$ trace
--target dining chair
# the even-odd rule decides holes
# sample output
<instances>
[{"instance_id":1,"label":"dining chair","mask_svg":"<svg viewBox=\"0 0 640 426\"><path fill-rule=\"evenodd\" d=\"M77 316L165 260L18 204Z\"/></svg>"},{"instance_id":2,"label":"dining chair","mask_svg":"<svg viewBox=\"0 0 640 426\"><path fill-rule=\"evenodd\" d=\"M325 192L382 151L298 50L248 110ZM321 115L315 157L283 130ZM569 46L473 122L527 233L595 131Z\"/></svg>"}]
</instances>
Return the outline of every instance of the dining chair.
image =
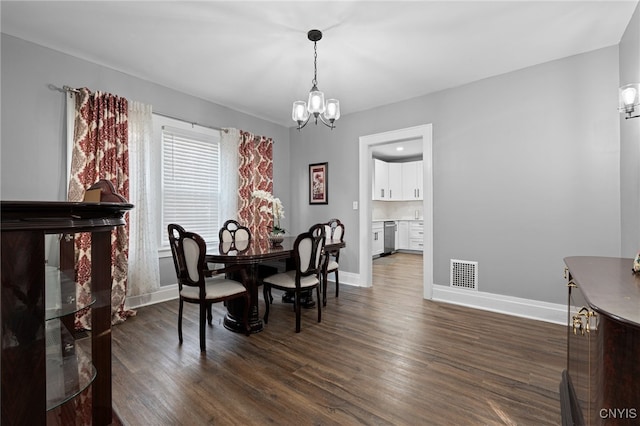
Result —
<instances>
[{"instance_id":1,"label":"dining chair","mask_svg":"<svg viewBox=\"0 0 640 426\"><path fill-rule=\"evenodd\" d=\"M323 306L326 306L327 298L328 274L335 273L335 297L339 297L339 264L340 248L329 251L325 250L325 257L323 261L322 274L323 302ZM331 219L324 225L326 238L332 240L337 240L343 242L345 227L339 219Z\"/></svg>"},{"instance_id":2,"label":"dining chair","mask_svg":"<svg viewBox=\"0 0 640 426\"><path fill-rule=\"evenodd\" d=\"M248 319L248 313L250 305L250 293L241 282L225 278L224 274L230 271L230 268L208 269L205 261L206 243L202 237L195 233L186 231L182 226L171 223L168 227L168 235L179 287L179 300L178 333L180 345L183 341L182 328L183 306L184 302L199 304L200 347L202 352L206 351L205 332L205 317L212 326L212 304L242 297L246 300L246 308L243 320L247 335L251 334Z\"/></svg>"},{"instance_id":3,"label":"dining chair","mask_svg":"<svg viewBox=\"0 0 640 426\"><path fill-rule=\"evenodd\" d=\"M251 241L251 233L248 227L239 224L236 220L230 219L225 222L219 232L220 251L227 253L241 253L247 250Z\"/></svg>"},{"instance_id":4,"label":"dining chair","mask_svg":"<svg viewBox=\"0 0 640 426\"><path fill-rule=\"evenodd\" d=\"M293 258L295 265L295 269L286 272L274 274L263 279L263 289L265 305L264 323L268 323L270 305L273 300L271 293L271 288L294 292L294 307L296 318L296 333L300 332L301 313L300 292L315 288L318 301L320 300L320 283L321 263L325 240L325 230L323 224L316 224L306 232L299 234L294 242L293 251ZM318 322L321 322L321 305L317 302L318 312Z\"/></svg>"}]
</instances>

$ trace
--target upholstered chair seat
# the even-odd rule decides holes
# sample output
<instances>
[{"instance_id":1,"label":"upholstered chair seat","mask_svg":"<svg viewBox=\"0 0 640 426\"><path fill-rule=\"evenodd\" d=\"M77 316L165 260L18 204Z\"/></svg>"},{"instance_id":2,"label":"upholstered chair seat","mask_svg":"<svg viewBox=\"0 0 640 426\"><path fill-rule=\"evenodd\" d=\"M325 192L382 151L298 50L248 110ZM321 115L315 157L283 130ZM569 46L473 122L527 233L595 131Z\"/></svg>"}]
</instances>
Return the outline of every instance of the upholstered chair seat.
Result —
<instances>
[{"instance_id":1,"label":"upholstered chair seat","mask_svg":"<svg viewBox=\"0 0 640 426\"><path fill-rule=\"evenodd\" d=\"M263 281L276 286L288 289L296 289L296 270L292 270L286 272L273 275L264 279ZM305 276L300 278L300 288L310 288L318 285L319 281L316 276Z\"/></svg>"},{"instance_id":2,"label":"upholstered chair seat","mask_svg":"<svg viewBox=\"0 0 640 426\"><path fill-rule=\"evenodd\" d=\"M339 266L338 262L332 259L333 260L329 260L327 267L327 272L332 272L338 269L339 267Z\"/></svg>"},{"instance_id":3,"label":"upholstered chair seat","mask_svg":"<svg viewBox=\"0 0 640 426\"><path fill-rule=\"evenodd\" d=\"M245 287L240 283L236 281L223 278L212 278L205 280L205 299L209 300L229 297L245 291ZM180 296L186 298L195 299L199 299L199 288L195 287L183 287L182 291L180 291Z\"/></svg>"}]
</instances>

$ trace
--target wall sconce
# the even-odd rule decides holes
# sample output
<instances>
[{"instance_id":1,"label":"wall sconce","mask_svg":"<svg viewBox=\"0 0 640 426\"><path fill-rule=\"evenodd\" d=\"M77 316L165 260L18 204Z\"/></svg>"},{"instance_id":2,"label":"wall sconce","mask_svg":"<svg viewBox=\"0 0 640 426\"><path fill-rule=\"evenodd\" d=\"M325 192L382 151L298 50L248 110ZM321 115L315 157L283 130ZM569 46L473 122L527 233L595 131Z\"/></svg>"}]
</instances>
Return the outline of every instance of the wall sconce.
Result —
<instances>
[{"instance_id":1,"label":"wall sconce","mask_svg":"<svg viewBox=\"0 0 640 426\"><path fill-rule=\"evenodd\" d=\"M619 88L619 111L627 113L625 119L640 117L640 115L631 115L634 113L635 107L640 105L640 84L636 83L628 84Z\"/></svg>"}]
</instances>

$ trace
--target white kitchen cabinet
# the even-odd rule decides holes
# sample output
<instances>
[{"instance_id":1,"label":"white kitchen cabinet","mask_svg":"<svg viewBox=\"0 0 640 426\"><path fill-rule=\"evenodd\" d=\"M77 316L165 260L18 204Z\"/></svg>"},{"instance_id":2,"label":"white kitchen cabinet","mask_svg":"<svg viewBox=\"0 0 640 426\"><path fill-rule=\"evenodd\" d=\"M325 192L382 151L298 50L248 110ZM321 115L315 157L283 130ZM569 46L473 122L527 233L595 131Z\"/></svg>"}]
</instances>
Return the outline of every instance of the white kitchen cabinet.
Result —
<instances>
[{"instance_id":1,"label":"white kitchen cabinet","mask_svg":"<svg viewBox=\"0 0 640 426\"><path fill-rule=\"evenodd\" d=\"M416 185L417 195L419 200L422 200L424 196L423 192L423 171L424 173L423 166L423 161L417 161L416 168Z\"/></svg>"},{"instance_id":2,"label":"white kitchen cabinet","mask_svg":"<svg viewBox=\"0 0 640 426\"><path fill-rule=\"evenodd\" d=\"M410 240L409 248L410 250L419 251L423 251L423 246L424 244L422 240L419 240L414 239Z\"/></svg>"},{"instance_id":3,"label":"white kitchen cabinet","mask_svg":"<svg viewBox=\"0 0 640 426\"><path fill-rule=\"evenodd\" d=\"M424 228L423 221L409 221L409 249L412 250L423 251L424 245Z\"/></svg>"},{"instance_id":4,"label":"white kitchen cabinet","mask_svg":"<svg viewBox=\"0 0 640 426\"><path fill-rule=\"evenodd\" d=\"M372 256L381 255L384 251L384 223L381 221L377 221L372 223Z\"/></svg>"},{"instance_id":5,"label":"white kitchen cabinet","mask_svg":"<svg viewBox=\"0 0 640 426\"><path fill-rule=\"evenodd\" d=\"M396 234L398 238L398 242L396 248L400 250L405 249L409 249L409 221L404 220L400 220L398 223L398 231Z\"/></svg>"},{"instance_id":6,"label":"white kitchen cabinet","mask_svg":"<svg viewBox=\"0 0 640 426\"><path fill-rule=\"evenodd\" d=\"M402 163L402 192L404 200L423 200L423 160L415 161Z\"/></svg>"},{"instance_id":7,"label":"white kitchen cabinet","mask_svg":"<svg viewBox=\"0 0 640 426\"><path fill-rule=\"evenodd\" d=\"M400 201L423 200L423 161L416 161L401 163L388 163L378 159L374 159L373 166L372 199L384 201Z\"/></svg>"},{"instance_id":8,"label":"white kitchen cabinet","mask_svg":"<svg viewBox=\"0 0 640 426\"><path fill-rule=\"evenodd\" d=\"M399 201L403 200L403 196L402 171L403 163L387 163L388 169L388 200L393 201Z\"/></svg>"},{"instance_id":9,"label":"white kitchen cabinet","mask_svg":"<svg viewBox=\"0 0 640 426\"><path fill-rule=\"evenodd\" d=\"M374 168L373 179L373 200L388 200L389 195L388 188L389 172L388 163L378 159L374 159L373 170Z\"/></svg>"}]
</instances>

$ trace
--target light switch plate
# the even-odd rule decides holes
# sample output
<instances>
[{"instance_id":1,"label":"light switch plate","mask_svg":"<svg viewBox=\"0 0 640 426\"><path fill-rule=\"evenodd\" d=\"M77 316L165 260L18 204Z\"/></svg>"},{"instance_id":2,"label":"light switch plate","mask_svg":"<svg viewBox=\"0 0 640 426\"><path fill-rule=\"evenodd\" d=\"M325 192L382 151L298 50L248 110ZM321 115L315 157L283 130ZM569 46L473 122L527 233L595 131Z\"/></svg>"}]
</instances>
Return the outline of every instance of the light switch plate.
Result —
<instances>
[{"instance_id":1,"label":"light switch plate","mask_svg":"<svg viewBox=\"0 0 640 426\"><path fill-rule=\"evenodd\" d=\"M358 208L358 201L353 201L353 210L357 210Z\"/></svg>"}]
</instances>

